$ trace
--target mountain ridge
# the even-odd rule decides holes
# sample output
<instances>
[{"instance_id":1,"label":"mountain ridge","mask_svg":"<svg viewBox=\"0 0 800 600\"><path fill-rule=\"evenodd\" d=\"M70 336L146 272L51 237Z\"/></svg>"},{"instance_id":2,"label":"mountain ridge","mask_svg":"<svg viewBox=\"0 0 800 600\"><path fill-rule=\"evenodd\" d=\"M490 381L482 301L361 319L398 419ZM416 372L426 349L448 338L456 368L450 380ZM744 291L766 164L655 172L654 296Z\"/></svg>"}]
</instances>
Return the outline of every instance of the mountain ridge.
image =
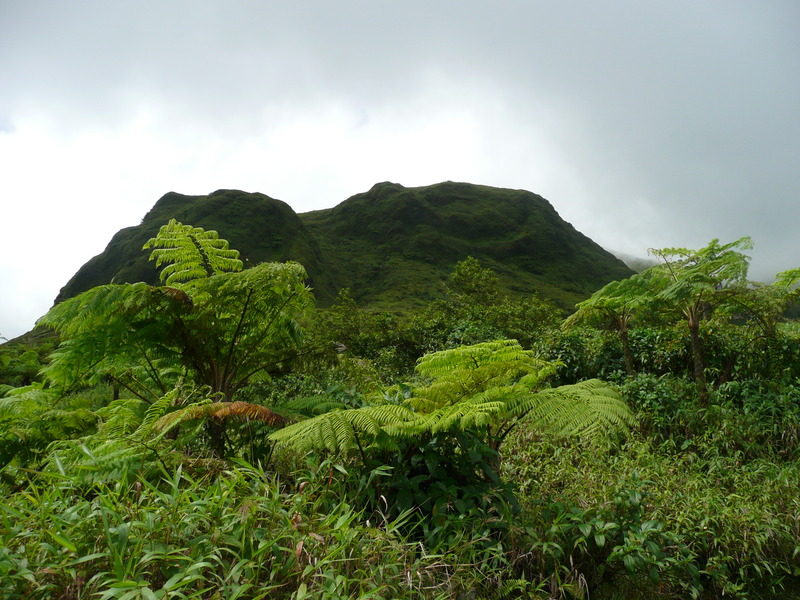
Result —
<instances>
[{"instance_id":1,"label":"mountain ridge","mask_svg":"<svg viewBox=\"0 0 800 600\"><path fill-rule=\"evenodd\" d=\"M550 202L533 192L449 181L410 189L393 182L378 183L330 208L297 214L288 203L261 194L222 189L199 197L170 192L160 198L137 226L124 228L114 235L105 250L85 263L59 292L56 303L94 286L112 282L158 282L158 272L141 246L170 219L216 231L239 251L246 265L266 261L296 260L305 266L320 306L331 304L340 288L350 288L352 296L363 305L383 309L409 308L442 296L443 284L456 263L470 256L496 271L505 290L516 295L539 293L568 309L606 283L633 274L624 263L563 220Z\"/></svg>"}]
</instances>

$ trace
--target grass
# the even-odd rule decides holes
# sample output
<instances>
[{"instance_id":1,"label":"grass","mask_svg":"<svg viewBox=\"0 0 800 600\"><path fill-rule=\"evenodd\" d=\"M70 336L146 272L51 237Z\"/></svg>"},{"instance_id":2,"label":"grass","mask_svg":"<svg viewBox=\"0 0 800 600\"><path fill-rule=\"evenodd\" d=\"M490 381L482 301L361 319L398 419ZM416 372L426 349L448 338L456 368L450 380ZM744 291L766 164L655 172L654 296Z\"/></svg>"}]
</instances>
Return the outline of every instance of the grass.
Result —
<instances>
[{"instance_id":1,"label":"grass","mask_svg":"<svg viewBox=\"0 0 800 600\"><path fill-rule=\"evenodd\" d=\"M193 475L180 468L154 482L138 481L130 486L111 484L79 489L66 480L31 483L0 504L0 594L4 598L92 598L109 599L194 598L449 598L454 573L441 557L406 541L397 532L403 520L370 522L358 509L329 490L329 482L313 474L286 482L241 461L213 474Z\"/></svg>"}]
</instances>

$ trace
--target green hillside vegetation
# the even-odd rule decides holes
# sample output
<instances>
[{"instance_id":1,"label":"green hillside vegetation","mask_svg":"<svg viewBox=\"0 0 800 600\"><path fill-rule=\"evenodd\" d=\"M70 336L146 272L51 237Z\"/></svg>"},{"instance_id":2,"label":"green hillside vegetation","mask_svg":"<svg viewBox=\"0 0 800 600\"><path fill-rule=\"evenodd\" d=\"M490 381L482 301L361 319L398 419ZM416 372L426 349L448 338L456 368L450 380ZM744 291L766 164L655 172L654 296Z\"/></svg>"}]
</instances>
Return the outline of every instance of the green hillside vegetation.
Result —
<instances>
[{"instance_id":1,"label":"green hillside vegetation","mask_svg":"<svg viewBox=\"0 0 800 600\"><path fill-rule=\"evenodd\" d=\"M310 283L321 297L332 297L336 292L333 281L328 275L329 269L316 241L289 205L262 194L227 190L221 190L205 196L188 196L172 192L164 195L144 217L140 225L126 228L115 234L104 251L87 262L62 289L56 299L57 303L96 286L113 282L120 283L142 282L152 284L158 281L158 270L143 247L145 242L156 235L160 227L171 219L206 229L220 232L220 236L240 251L243 261L247 266L264 262L294 260L306 266Z\"/></svg>"},{"instance_id":2,"label":"green hillside vegetation","mask_svg":"<svg viewBox=\"0 0 800 600\"><path fill-rule=\"evenodd\" d=\"M28 337L0 347L0 598L12 600L299 599L646 600L791 600L800 596L800 325L786 314L800 296L800 268L779 273L771 286L747 281L749 238L702 247L654 250L655 266L605 285L579 302L569 317L551 299L510 292L500 274L473 256L457 261L443 279L441 295L399 314L364 307L344 288L329 307L315 309L305 270L297 261L250 264L219 233L169 218L141 246L157 270L156 282L99 284L55 305L41 321L60 337Z\"/></svg>"},{"instance_id":3,"label":"green hillside vegetation","mask_svg":"<svg viewBox=\"0 0 800 600\"><path fill-rule=\"evenodd\" d=\"M632 274L624 264L562 220L546 200L529 192L450 182L419 188L409 188L389 183L376 184L369 192L355 196L330 209L297 214L286 204L263 195L225 189L206 196L185 196L171 192L160 199L139 225L117 232L103 253L87 262L59 293L58 302L93 287L114 281L156 283L158 274L141 245L171 218L216 232L240 251L245 264L291 260L303 263L320 307L331 305L340 289L349 288L358 303L380 309L399 310L416 307L444 294L444 281L457 262L472 256L497 272L503 289L521 297L536 292L567 309L608 282Z\"/></svg>"},{"instance_id":4,"label":"green hillside vegetation","mask_svg":"<svg viewBox=\"0 0 800 600\"><path fill-rule=\"evenodd\" d=\"M609 281L632 274L624 264L563 221L547 201L531 192L447 182L427 187L409 188L390 183L377 184L368 192L354 196L334 208L300 215L309 229L315 234L326 256L332 256L340 286L352 289L356 300L365 305L387 307L401 305L411 299L425 302L442 295L442 283L457 262L471 256L497 273L502 287L514 294L525 295L537 292L567 308Z\"/></svg>"}]
</instances>

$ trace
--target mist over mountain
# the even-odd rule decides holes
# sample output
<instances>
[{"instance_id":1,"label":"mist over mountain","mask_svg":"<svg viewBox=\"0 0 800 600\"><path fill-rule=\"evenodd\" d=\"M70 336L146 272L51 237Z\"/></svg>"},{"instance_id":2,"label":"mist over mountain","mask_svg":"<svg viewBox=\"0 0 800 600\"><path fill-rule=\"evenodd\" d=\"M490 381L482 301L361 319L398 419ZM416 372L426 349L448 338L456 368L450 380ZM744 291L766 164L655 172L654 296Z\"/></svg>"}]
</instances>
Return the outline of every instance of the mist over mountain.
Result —
<instances>
[{"instance_id":1,"label":"mist over mountain","mask_svg":"<svg viewBox=\"0 0 800 600\"><path fill-rule=\"evenodd\" d=\"M624 263L635 272L639 273L658 264L658 261L650 256L642 257L644 256L636 256L622 252L616 251L612 249L610 252Z\"/></svg>"},{"instance_id":2,"label":"mist over mountain","mask_svg":"<svg viewBox=\"0 0 800 600\"><path fill-rule=\"evenodd\" d=\"M351 197L332 208L297 214L287 203L262 194L223 189L204 196L191 196L170 192L158 200L139 225L123 229L115 234L104 251L84 264L59 292L56 303L97 285L113 282L158 282L158 272L142 245L171 219L216 232L239 251L246 266L261 262L295 260L305 266L319 306L329 305L341 288L350 288L352 295L361 305L384 309L410 308L441 296L447 278L456 263L470 256L496 271L504 288L513 295L542 294L568 309L608 282L632 275L631 268L563 220L547 200L531 192L452 182L413 188L387 182L374 185L369 191Z\"/></svg>"}]
</instances>

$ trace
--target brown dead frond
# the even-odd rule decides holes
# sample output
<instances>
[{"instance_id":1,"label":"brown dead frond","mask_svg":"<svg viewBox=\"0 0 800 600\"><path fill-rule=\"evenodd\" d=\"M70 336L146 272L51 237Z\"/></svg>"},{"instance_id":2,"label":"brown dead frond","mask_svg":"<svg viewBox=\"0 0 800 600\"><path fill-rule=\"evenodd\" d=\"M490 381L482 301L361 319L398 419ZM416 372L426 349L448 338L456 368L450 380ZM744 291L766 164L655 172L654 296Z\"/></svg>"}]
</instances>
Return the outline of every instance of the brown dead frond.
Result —
<instances>
[{"instance_id":1,"label":"brown dead frond","mask_svg":"<svg viewBox=\"0 0 800 600\"><path fill-rule=\"evenodd\" d=\"M193 308L193 302L186 292L177 288L167 286L163 286L158 288L161 293L175 301L179 304L187 308Z\"/></svg>"},{"instance_id":2,"label":"brown dead frond","mask_svg":"<svg viewBox=\"0 0 800 600\"><path fill-rule=\"evenodd\" d=\"M155 432L164 432L184 422L211 417L221 420L232 418L256 420L264 422L271 426L280 427L292 422L292 420L277 413L264 406L241 401L233 402L217 402L191 405L166 414L158 419L152 426Z\"/></svg>"},{"instance_id":3,"label":"brown dead frond","mask_svg":"<svg viewBox=\"0 0 800 600\"><path fill-rule=\"evenodd\" d=\"M272 426L282 426L292 421L291 420L263 406L251 403L240 401L226 402L216 403L211 406L217 407L213 412L213 416L218 419L237 418L257 420L263 421Z\"/></svg>"}]
</instances>

